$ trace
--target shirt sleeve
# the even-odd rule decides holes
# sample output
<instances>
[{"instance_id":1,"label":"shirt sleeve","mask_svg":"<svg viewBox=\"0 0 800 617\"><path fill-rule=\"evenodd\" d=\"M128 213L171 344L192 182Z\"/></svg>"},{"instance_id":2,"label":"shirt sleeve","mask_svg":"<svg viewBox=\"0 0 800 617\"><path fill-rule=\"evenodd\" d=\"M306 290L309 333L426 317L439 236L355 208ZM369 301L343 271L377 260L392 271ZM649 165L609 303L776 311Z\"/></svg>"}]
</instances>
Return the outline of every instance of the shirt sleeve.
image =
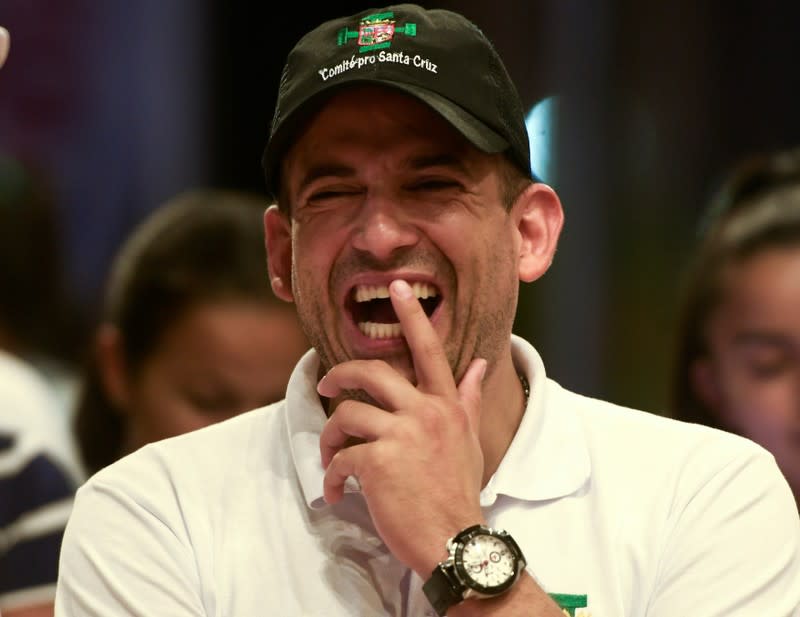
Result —
<instances>
[{"instance_id":1,"label":"shirt sleeve","mask_svg":"<svg viewBox=\"0 0 800 617\"><path fill-rule=\"evenodd\" d=\"M136 500L120 488L92 480L79 490L65 534L61 556L55 613L59 617L151 617L155 615L169 615L173 617L192 617L206 615L201 598L199 577L192 550L185 536L173 521Z\"/></svg>"},{"instance_id":2,"label":"shirt sleeve","mask_svg":"<svg viewBox=\"0 0 800 617\"><path fill-rule=\"evenodd\" d=\"M759 449L730 462L686 495L674 514L674 524L666 539L656 587L646 613L647 617L673 617L677 615L692 615L698 617L800 617L800 518L789 487L770 454ZM698 476L704 470L695 470Z\"/></svg>"},{"instance_id":3,"label":"shirt sleeve","mask_svg":"<svg viewBox=\"0 0 800 617\"><path fill-rule=\"evenodd\" d=\"M59 555L63 532L69 515L75 488L72 481L60 464L45 452L18 453L12 436L0 436L0 531L0 609L7 610L54 601Z\"/></svg>"}]
</instances>

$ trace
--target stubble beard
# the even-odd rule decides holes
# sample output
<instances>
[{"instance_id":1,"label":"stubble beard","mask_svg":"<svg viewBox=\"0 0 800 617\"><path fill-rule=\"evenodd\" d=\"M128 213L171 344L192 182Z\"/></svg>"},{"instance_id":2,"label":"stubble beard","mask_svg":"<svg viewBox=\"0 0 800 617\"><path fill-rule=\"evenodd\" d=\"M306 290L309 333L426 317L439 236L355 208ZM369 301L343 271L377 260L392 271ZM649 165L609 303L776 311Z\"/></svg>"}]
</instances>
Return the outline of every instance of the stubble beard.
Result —
<instances>
[{"instance_id":1,"label":"stubble beard","mask_svg":"<svg viewBox=\"0 0 800 617\"><path fill-rule=\"evenodd\" d=\"M453 313L451 320L450 342L459 337L458 346L449 345L447 340L442 341L451 371L458 383L473 359L477 357L485 359L491 367L496 363L507 343L514 322L518 293L518 282L508 262L510 256L494 254L490 268L484 270L486 278L480 297L470 304L469 310L474 316L467 314L459 326ZM327 307L322 293L312 284L306 289L299 287L298 281L302 278L313 281L313 277L298 271L295 263L292 270L292 284L296 307L301 326L308 340L320 358L320 376L341 362L352 358L336 359L329 337L325 330L325 315L339 310L332 306ZM402 373L414 386L417 382L412 357L407 347L402 356L380 358ZM377 265L372 263L354 262L337 269L335 276L344 277L355 271L414 265L415 259L406 257L401 264ZM499 300L488 279L494 273L509 272L507 300ZM359 389L344 391L336 401L348 399L380 406L367 392ZM456 277L451 264L447 263L446 267L436 264L438 271L448 271L451 294L457 295ZM472 330L473 345L466 340ZM454 296L450 301L455 307L456 300ZM422 257L416 263L426 263Z\"/></svg>"},{"instance_id":2,"label":"stubble beard","mask_svg":"<svg viewBox=\"0 0 800 617\"><path fill-rule=\"evenodd\" d=\"M452 367L457 367L456 380L460 380L473 359L481 358L487 361L489 375L509 343L509 338L512 331L518 302L519 284L513 251L504 252L487 250L490 257L488 267L483 269L484 280L480 282L469 308L471 314L467 314L464 318L459 348L451 351L458 356L454 359L448 354ZM498 277L507 277L505 284L498 286L492 284L493 279ZM477 264L472 270L480 271ZM471 336L472 342L466 339ZM502 246L499 239L497 245Z\"/></svg>"},{"instance_id":3,"label":"stubble beard","mask_svg":"<svg viewBox=\"0 0 800 617\"><path fill-rule=\"evenodd\" d=\"M292 265L292 289L301 326L313 348L317 351L323 370L327 371L338 363L356 358L346 357L338 358L324 325L325 316L332 316L334 320L347 319L348 315L337 315L345 309L327 303L318 287L311 285L303 288L298 281L314 281L310 271L301 270L295 261ZM456 278L452 266L443 255L424 254L420 251L400 251L390 260L379 260L365 254L351 255L335 265L328 282L328 298L333 297L333 290L341 288L341 283L362 271L386 272L406 269L442 273L445 285L454 291ZM413 362L407 346L404 352L380 358L393 366L415 382ZM448 354L448 359L454 367L452 354ZM343 348L338 355L347 355ZM335 332L335 326L330 327Z\"/></svg>"}]
</instances>

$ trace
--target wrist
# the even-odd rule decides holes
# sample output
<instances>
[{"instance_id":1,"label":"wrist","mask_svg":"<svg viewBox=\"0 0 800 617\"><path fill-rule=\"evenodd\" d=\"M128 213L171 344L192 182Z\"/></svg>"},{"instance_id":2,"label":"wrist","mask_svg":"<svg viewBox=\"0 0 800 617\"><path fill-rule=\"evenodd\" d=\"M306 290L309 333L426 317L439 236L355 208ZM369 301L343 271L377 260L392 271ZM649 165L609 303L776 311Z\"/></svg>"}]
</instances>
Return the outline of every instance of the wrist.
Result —
<instances>
[{"instance_id":1,"label":"wrist","mask_svg":"<svg viewBox=\"0 0 800 617\"><path fill-rule=\"evenodd\" d=\"M530 573L523 571L517 583L506 593L498 597L482 600L466 600L459 604L453 606L447 613L447 617L529 617L533 615L540 617L564 617L564 612L538 584Z\"/></svg>"},{"instance_id":2,"label":"wrist","mask_svg":"<svg viewBox=\"0 0 800 617\"><path fill-rule=\"evenodd\" d=\"M473 598L483 600L497 597L504 594L515 585L526 565L525 559L518 545L507 532L482 525L473 525L464 529L448 540L446 544L448 556L434 567L423 586L423 591L437 614L444 616L451 607Z\"/></svg>"},{"instance_id":3,"label":"wrist","mask_svg":"<svg viewBox=\"0 0 800 617\"><path fill-rule=\"evenodd\" d=\"M448 542L464 529L476 525L488 526L482 515L465 521L457 522L448 526L433 539L428 544L429 548L426 552L416 564L408 564L420 577L425 582L430 576L432 571L441 563L446 561L449 556Z\"/></svg>"}]
</instances>

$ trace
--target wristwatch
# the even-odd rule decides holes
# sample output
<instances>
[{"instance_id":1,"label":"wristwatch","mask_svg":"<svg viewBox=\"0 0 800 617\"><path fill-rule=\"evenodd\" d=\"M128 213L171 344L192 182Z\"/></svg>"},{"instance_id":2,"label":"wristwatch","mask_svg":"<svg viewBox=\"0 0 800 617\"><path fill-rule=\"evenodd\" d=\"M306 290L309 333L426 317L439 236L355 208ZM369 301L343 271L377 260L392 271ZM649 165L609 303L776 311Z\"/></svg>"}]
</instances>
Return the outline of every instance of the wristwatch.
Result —
<instances>
[{"instance_id":1,"label":"wristwatch","mask_svg":"<svg viewBox=\"0 0 800 617\"><path fill-rule=\"evenodd\" d=\"M518 545L507 532L480 525L474 525L463 530L447 542L448 558L444 561L439 563L423 586L424 593L439 616L444 616L449 608L469 598L488 598L497 596L507 591L518 579L527 563Z\"/></svg>"}]
</instances>

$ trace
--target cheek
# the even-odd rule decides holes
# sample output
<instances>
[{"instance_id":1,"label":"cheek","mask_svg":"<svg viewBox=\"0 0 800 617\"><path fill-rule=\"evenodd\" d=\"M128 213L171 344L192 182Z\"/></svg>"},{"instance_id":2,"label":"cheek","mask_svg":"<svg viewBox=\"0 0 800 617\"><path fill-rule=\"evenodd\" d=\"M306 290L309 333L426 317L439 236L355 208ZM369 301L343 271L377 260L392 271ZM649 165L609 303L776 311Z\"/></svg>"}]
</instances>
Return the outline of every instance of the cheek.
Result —
<instances>
[{"instance_id":1,"label":"cheek","mask_svg":"<svg viewBox=\"0 0 800 617\"><path fill-rule=\"evenodd\" d=\"M152 371L148 374L144 374L135 388L130 414L134 433L142 444L173 436L199 428L205 424L204 419L181 398L176 390L171 384L171 380L168 374Z\"/></svg>"},{"instance_id":2,"label":"cheek","mask_svg":"<svg viewBox=\"0 0 800 617\"><path fill-rule=\"evenodd\" d=\"M309 280L314 281L311 285L318 286L323 279L327 277L338 254L342 243L341 234L329 233L322 229L313 232L314 227L306 226L301 233L299 229L293 241L292 264L293 283L296 287L298 284L307 285Z\"/></svg>"},{"instance_id":3,"label":"cheek","mask_svg":"<svg viewBox=\"0 0 800 617\"><path fill-rule=\"evenodd\" d=\"M724 398L723 406L736 430L759 442L773 439L783 434L789 429L796 405L796 392L793 384L787 379L776 379L765 382L742 375L732 375L727 378L723 393Z\"/></svg>"}]
</instances>

